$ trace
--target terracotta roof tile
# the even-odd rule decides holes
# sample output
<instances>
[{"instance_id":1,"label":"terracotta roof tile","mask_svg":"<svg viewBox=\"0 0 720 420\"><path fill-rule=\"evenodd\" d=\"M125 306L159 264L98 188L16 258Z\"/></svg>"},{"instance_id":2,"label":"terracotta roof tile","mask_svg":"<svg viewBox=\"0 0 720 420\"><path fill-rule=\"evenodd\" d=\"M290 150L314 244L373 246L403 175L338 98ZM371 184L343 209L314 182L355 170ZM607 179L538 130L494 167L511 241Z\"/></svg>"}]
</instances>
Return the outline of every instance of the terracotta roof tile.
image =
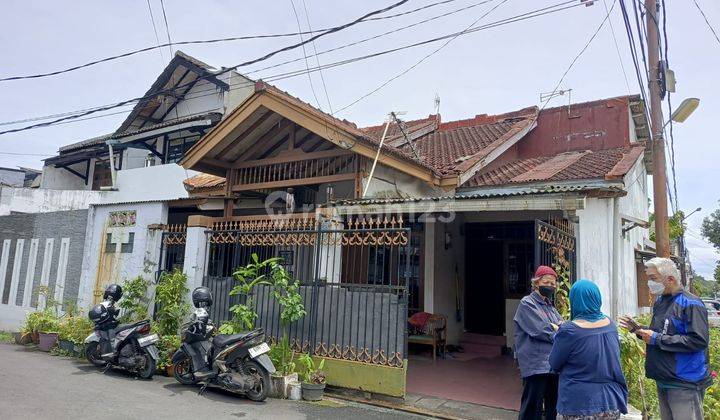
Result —
<instances>
[{"instance_id":1,"label":"terracotta roof tile","mask_svg":"<svg viewBox=\"0 0 720 420\"><path fill-rule=\"evenodd\" d=\"M186 187L189 187L189 190L193 192L198 192L218 189L224 186L225 182L225 178L209 174L202 173L184 180L183 183Z\"/></svg>"},{"instance_id":2,"label":"terracotta roof tile","mask_svg":"<svg viewBox=\"0 0 720 420\"><path fill-rule=\"evenodd\" d=\"M462 187L474 187L495 186L509 184L519 184L535 182L553 181L592 180L620 179L627 174L644 150L644 146L633 146L592 152L591 151L567 153L554 156L530 158L514 161L492 170L479 173L465 183Z\"/></svg>"}]
</instances>

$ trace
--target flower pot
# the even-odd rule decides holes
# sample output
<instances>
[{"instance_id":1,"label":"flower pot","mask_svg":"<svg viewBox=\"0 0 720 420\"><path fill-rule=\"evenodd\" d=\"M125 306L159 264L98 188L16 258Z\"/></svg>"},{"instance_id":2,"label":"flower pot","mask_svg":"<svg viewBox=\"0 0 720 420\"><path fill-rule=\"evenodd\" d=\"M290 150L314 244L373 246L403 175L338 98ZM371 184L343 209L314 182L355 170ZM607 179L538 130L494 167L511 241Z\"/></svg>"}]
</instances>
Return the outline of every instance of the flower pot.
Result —
<instances>
[{"instance_id":1,"label":"flower pot","mask_svg":"<svg viewBox=\"0 0 720 420\"><path fill-rule=\"evenodd\" d=\"M31 336L29 333L15 332L17 333L13 333L14 339L16 344L20 345L24 345L30 343L31 341Z\"/></svg>"},{"instance_id":2,"label":"flower pot","mask_svg":"<svg viewBox=\"0 0 720 420\"><path fill-rule=\"evenodd\" d=\"M70 341L66 340L62 339L64 340L59 340L58 344L59 348L73 355L75 354L74 344Z\"/></svg>"},{"instance_id":3,"label":"flower pot","mask_svg":"<svg viewBox=\"0 0 720 420\"><path fill-rule=\"evenodd\" d=\"M37 331L32 331L34 332L30 333L31 338L31 342L36 345L39 344L39 332Z\"/></svg>"},{"instance_id":4,"label":"flower pot","mask_svg":"<svg viewBox=\"0 0 720 420\"><path fill-rule=\"evenodd\" d=\"M58 333L48 332L50 333L40 332L39 334L38 349L42 351L48 352L57 344L58 340Z\"/></svg>"},{"instance_id":5,"label":"flower pot","mask_svg":"<svg viewBox=\"0 0 720 420\"><path fill-rule=\"evenodd\" d=\"M322 400L324 394L324 390L326 385L325 383L319 384L307 383L303 382L301 386L302 386L302 396L304 400L311 401L318 401Z\"/></svg>"},{"instance_id":6,"label":"flower pot","mask_svg":"<svg viewBox=\"0 0 720 420\"><path fill-rule=\"evenodd\" d=\"M170 365L165 366L164 374L168 377L174 377L174 365L172 364L168 364Z\"/></svg>"},{"instance_id":7,"label":"flower pot","mask_svg":"<svg viewBox=\"0 0 720 420\"><path fill-rule=\"evenodd\" d=\"M275 398L288 398L289 394L289 387L291 382L298 382L298 373L294 373L286 376L271 376L273 387L271 396Z\"/></svg>"},{"instance_id":8,"label":"flower pot","mask_svg":"<svg viewBox=\"0 0 720 420\"><path fill-rule=\"evenodd\" d=\"M288 399L290 400L297 401L302 399L302 395L301 384L300 382L292 382L289 384Z\"/></svg>"}]
</instances>

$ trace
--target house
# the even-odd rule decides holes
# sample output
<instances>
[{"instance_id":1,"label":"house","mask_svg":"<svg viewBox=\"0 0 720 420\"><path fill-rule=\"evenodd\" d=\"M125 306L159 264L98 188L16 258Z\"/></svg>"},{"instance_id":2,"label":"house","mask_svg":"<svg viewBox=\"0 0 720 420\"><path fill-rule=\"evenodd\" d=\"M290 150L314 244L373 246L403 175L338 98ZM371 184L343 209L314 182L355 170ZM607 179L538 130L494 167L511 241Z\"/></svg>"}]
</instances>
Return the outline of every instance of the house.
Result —
<instances>
[{"instance_id":1,"label":"house","mask_svg":"<svg viewBox=\"0 0 720 420\"><path fill-rule=\"evenodd\" d=\"M653 165L646 155L648 130L640 96L624 96L544 109L533 106L497 115L480 114L463 120L444 121L439 114L404 122L363 127L332 116L271 85L231 72L215 77L211 67L179 52L147 93L165 93L137 105L114 133L62 147L58 155L45 161L40 189L101 193L83 209L85 223L75 223L78 238L63 230L46 238L39 230L4 239L0 267L10 299L27 311L34 303L23 296L39 280L57 291L59 283L85 307L98 299L105 284L140 275L153 279L160 272L180 267L190 278L190 288L206 284L216 296L212 317L218 322L228 319L233 271L256 254L261 258L278 257L297 280L309 315L283 331L279 326L278 309L268 290L259 288L255 297L259 323L272 338L288 332L294 349L323 357L335 385L398 396L418 391L419 375L442 371L409 358L407 316L423 310L442 318L447 344L460 345L478 357L460 368L472 382L483 378L484 363L506 364L502 377L517 378L511 362L500 356L514 347L512 318L521 297L528 292L533 268L540 264L555 265L569 280L585 277L597 282L603 294L606 314L637 314L648 301L638 268L648 255L648 174ZM81 255L79 275L66 276L71 256ZM55 243L66 245L62 264L52 262ZM5 218L0 217L0 229L22 223ZM36 251L24 255L20 238ZM28 274L31 267L43 275Z\"/></svg>"},{"instance_id":2,"label":"house","mask_svg":"<svg viewBox=\"0 0 720 420\"><path fill-rule=\"evenodd\" d=\"M42 172L34 169L21 167L17 168L12 168L0 167L0 186L25 187L36 187L35 181Z\"/></svg>"}]
</instances>

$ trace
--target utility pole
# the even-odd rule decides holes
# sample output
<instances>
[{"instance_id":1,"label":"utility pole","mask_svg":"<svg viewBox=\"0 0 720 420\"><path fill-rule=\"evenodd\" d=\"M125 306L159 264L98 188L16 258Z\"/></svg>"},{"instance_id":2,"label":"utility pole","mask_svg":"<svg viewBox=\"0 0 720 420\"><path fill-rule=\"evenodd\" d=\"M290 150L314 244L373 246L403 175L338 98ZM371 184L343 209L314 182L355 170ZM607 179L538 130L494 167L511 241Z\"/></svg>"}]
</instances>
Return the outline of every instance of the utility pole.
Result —
<instances>
[{"instance_id":1,"label":"utility pole","mask_svg":"<svg viewBox=\"0 0 720 420\"><path fill-rule=\"evenodd\" d=\"M670 258L668 216L666 163L665 156L665 141L663 137L663 122L660 77L659 42L659 33L657 13L657 0L645 0L645 5L647 36L646 35L649 62L648 77L650 104L650 116L653 168L653 196L655 223L655 231L656 253L658 257Z\"/></svg>"}]
</instances>

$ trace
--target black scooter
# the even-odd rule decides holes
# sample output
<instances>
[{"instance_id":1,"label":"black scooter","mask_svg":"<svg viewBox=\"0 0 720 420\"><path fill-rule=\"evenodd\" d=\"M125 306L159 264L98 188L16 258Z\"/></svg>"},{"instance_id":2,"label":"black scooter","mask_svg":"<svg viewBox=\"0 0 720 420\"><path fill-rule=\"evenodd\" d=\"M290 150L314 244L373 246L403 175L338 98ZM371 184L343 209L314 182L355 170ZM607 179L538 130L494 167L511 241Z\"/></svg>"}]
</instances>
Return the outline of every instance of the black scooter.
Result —
<instances>
[{"instance_id":1,"label":"black scooter","mask_svg":"<svg viewBox=\"0 0 720 420\"><path fill-rule=\"evenodd\" d=\"M215 386L244 395L254 401L265 401L271 388L270 375L275 372L275 367L267 354L270 349L264 338L264 332L260 329L238 334L213 336L214 328L206 309L213 303L209 288L201 287L192 291L193 302L197 309L192 315L191 321L183 325L181 334L182 344L173 356L174 376L179 383L188 385L203 383L200 394L209 386Z\"/></svg>"},{"instance_id":2,"label":"black scooter","mask_svg":"<svg viewBox=\"0 0 720 420\"><path fill-rule=\"evenodd\" d=\"M87 360L96 366L108 368L112 366L119 367L134 373L144 379L150 379L154 374L159 354L154 344L159 340L157 334L147 335L150 331L150 320L145 320L130 324L118 325L117 316L120 311L113 305L122 297L122 287L112 284L105 290L103 302L93 307L89 312L89 318L95 323L95 330L85 340L85 353Z\"/></svg>"}]
</instances>

